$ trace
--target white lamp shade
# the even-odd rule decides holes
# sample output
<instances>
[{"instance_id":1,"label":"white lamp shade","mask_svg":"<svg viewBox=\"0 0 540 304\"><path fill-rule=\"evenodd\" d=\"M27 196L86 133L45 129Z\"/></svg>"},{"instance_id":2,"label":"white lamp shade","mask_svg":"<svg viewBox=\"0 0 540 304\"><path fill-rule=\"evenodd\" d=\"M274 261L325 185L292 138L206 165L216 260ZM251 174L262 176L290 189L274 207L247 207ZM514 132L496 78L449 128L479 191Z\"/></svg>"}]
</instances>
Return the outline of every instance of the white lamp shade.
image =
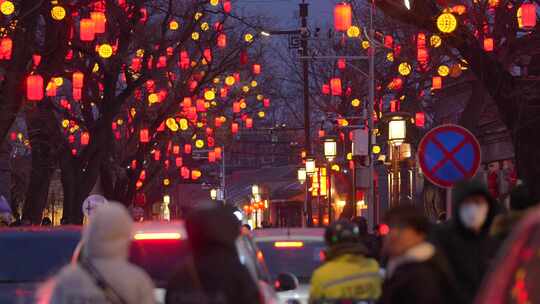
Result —
<instances>
[{"instance_id":1,"label":"white lamp shade","mask_svg":"<svg viewBox=\"0 0 540 304\"><path fill-rule=\"evenodd\" d=\"M389 123L389 141L397 145L400 145L405 140L406 136L406 121L404 120L391 120Z\"/></svg>"},{"instance_id":2,"label":"white lamp shade","mask_svg":"<svg viewBox=\"0 0 540 304\"><path fill-rule=\"evenodd\" d=\"M309 174L314 174L316 171L316 164L314 159L307 159L306 162L306 173Z\"/></svg>"}]
</instances>

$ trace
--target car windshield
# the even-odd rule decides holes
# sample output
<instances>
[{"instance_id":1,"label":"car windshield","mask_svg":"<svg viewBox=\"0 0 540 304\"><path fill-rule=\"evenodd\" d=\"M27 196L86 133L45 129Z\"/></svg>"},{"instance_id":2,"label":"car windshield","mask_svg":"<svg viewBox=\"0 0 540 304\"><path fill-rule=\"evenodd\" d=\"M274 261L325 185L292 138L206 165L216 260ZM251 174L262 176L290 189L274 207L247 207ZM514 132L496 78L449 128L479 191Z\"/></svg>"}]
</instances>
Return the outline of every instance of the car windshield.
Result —
<instances>
[{"instance_id":1,"label":"car windshield","mask_svg":"<svg viewBox=\"0 0 540 304\"><path fill-rule=\"evenodd\" d=\"M188 253L188 245L186 240L138 240L132 242L130 250L130 261L144 269L150 276L158 288L166 287L167 283L175 271L184 260Z\"/></svg>"},{"instance_id":2,"label":"car windshield","mask_svg":"<svg viewBox=\"0 0 540 304\"><path fill-rule=\"evenodd\" d=\"M324 242L322 241L258 241L257 244L259 248L263 253L267 266L273 278L276 278L280 273L287 272L291 272L299 279L300 283L308 283L314 270L323 263L325 246Z\"/></svg>"},{"instance_id":3,"label":"car windshield","mask_svg":"<svg viewBox=\"0 0 540 304\"><path fill-rule=\"evenodd\" d=\"M76 246L80 239L80 234L76 233L6 233L0 235L0 283L40 282L55 274L60 268L70 262L71 257Z\"/></svg>"}]
</instances>

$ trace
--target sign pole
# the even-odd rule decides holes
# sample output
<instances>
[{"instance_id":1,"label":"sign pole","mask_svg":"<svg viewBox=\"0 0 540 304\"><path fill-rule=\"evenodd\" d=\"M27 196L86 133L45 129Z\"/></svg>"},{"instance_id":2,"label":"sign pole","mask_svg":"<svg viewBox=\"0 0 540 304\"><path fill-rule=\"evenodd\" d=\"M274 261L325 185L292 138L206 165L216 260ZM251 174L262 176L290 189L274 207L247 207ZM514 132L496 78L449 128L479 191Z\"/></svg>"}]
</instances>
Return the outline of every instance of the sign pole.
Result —
<instances>
[{"instance_id":1,"label":"sign pole","mask_svg":"<svg viewBox=\"0 0 540 304\"><path fill-rule=\"evenodd\" d=\"M454 188L450 187L446 189L446 219L449 220L452 216L452 195L453 189Z\"/></svg>"}]
</instances>

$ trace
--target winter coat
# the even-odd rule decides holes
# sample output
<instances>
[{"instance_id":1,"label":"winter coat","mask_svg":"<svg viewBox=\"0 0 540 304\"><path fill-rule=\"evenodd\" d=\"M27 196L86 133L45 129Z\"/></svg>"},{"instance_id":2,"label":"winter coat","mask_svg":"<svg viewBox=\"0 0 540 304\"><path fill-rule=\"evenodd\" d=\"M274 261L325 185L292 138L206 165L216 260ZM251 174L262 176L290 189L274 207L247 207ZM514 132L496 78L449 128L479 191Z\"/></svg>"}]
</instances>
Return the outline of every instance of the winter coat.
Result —
<instances>
[{"instance_id":1,"label":"winter coat","mask_svg":"<svg viewBox=\"0 0 540 304\"><path fill-rule=\"evenodd\" d=\"M166 296L166 304L259 304L261 299L255 279L250 274L247 269L240 261L235 244L240 232L240 223L229 208L213 208L204 210L199 210L189 215L186 221L186 228L193 255L175 273L168 285Z\"/></svg>"},{"instance_id":2,"label":"winter coat","mask_svg":"<svg viewBox=\"0 0 540 304\"><path fill-rule=\"evenodd\" d=\"M389 260L387 271L387 276L383 285L383 294L379 304L456 304L464 303L456 284L455 279L452 274L446 261L441 255L437 253L435 247L429 243L426 242L409 249L403 256Z\"/></svg>"},{"instance_id":3,"label":"winter coat","mask_svg":"<svg viewBox=\"0 0 540 304\"><path fill-rule=\"evenodd\" d=\"M498 207L497 203L491 196L486 188L480 182L467 182L467 183L457 185L453 191L454 216L452 220L435 228L431 240L448 260L451 268L458 282L458 286L464 293L468 304L472 302L477 292L483 278L492 260L496 254L499 242L489 235L489 231L494 218L498 212ZM467 197L478 194L484 196L488 199L489 209L486 220L479 233L477 233L464 226L459 216L459 209L461 205Z\"/></svg>"},{"instance_id":4,"label":"winter coat","mask_svg":"<svg viewBox=\"0 0 540 304\"><path fill-rule=\"evenodd\" d=\"M381 290L382 280L378 263L374 259L366 257L366 249L353 244L335 248L331 248L327 254L327 258L324 264L314 271L311 279L310 294L310 303L323 303L323 300L377 300L381 294Z\"/></svg>"},{"instance_id":5,"label":"winter coat","mask_svg":"<svg viewBox=\"0 0 540 304\"><path fill-rule=\"evenodd\" d=\"M154 286L148 275L142 270L128 262L128 252L132 234L132 221L126 209L121 205L114 203L108 203L107 205L101 206L97 209L90 219L90 223L83 232L83 239L84 247L81 258L91 262L108 284L127 304L154 304ZM53 289L50 303L55 304L102 303L110 303L104 294L87 271L78 264L72 264L64 267L53 280Z\"/></svg>"}]
</instances>

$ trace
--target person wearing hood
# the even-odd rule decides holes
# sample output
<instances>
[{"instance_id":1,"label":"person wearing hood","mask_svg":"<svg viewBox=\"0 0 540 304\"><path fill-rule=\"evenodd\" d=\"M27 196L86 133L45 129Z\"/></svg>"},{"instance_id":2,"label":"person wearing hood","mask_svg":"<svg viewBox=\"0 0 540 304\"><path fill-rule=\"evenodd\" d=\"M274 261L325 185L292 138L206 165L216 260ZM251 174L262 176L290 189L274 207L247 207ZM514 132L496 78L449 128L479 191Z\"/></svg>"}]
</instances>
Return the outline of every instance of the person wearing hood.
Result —
<instances>
[{"instance_id":1,"label":"person wearing hood","mask_svg":"<svg viewBox=\"0 0 540 304\"><path fill-rule=\"evenodd\" d=\"M128 255L132 234L132 220L126 208L118 203L109 202L105 205L99 207L90 218L89 224L85 227L82 238L83 246L79 263L65 266L52 281L52 293L49 303L56 304L95 303L150 304L154 303L154 287L150 278L143 270L128 262Z\"/></svg>"},{"instance_id":2,"label":"person wearing hood","mask_svg":"<svg viewBox=\"0 0 540 304\"><path fill-rule=\"evenodd\" d=\"M325 258L324 264L314 271L311 280L309 303L323 303L326 301L374 301L378 299L381 294L382 279L380 275L380 270L379 265L376 260L367 257L368 251L360 240L360 232L357 225L347 220L339 220L330 225L325 232L325 242L328 247Z\"/></svg>"},{"instance_id":3,"label":"person wearing hood","mask_svg":"<svg viewBox=\"0 0 540 304\"><path fill-rule=\"evenodd\" d=\"M166 295L166 304L256 304L261 303L261 296L255 280L251 275L246 267L242 264L236 248L236 241L240 235L241 231L240 223L229 207L214 207L198 209L191 212L185 220L186 230L193 255L177 270L168 284Z\"/></svg>"},{"instance_id":4,"label":"person wearing hood","mask_svg":"<svg viewBox=\"0 0 540 304\"><path fill-rule=\"evenodd\" d=\"M389 258L386 269L386 276L383 286L383 293L379 304L414 304L418 303L427 304L456 304L463 303L463 297L457 287L456 281L445 258L441 255L435 247L427 241L430 225L428 219L416 207L409 205L400 205L389 210L385 216L385 223L390 227L389 232L384 238L383 253Z\"/></svg>"},{"instance_id":5,"label":"person wearing hood","mask_svg":"<svg viewBox=\"0 0 540 304\"><path fill-rule=\"evenodd\" d=\"M473 180L457 184L453 190L453 218L433 231L432 241L447 258L457 280L460 289L464 292L467 303L472 303L483 278L489 266L497 251L498 242L489 235L490 227L499 209L497 203L490 194L486 186L478 181Z\"/></svg>"}]
</instances>

